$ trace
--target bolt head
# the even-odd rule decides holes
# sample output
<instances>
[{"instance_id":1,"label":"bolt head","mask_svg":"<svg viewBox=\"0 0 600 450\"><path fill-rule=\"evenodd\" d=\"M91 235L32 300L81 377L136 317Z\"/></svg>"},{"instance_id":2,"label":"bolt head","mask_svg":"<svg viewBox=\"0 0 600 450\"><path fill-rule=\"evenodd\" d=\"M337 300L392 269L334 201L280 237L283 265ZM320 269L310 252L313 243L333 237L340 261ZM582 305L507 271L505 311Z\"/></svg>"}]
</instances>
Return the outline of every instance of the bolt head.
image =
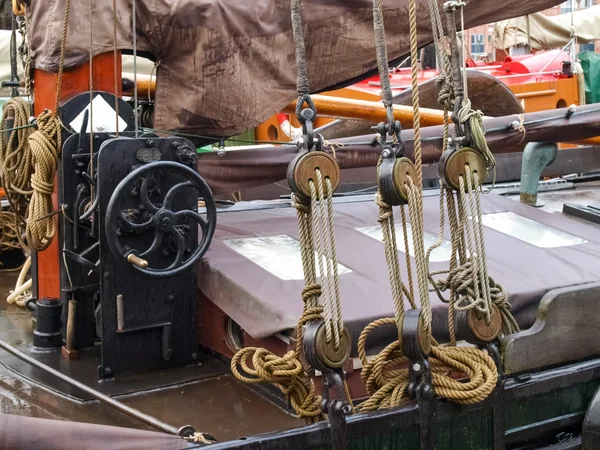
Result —
<instances>
[{"instance_id":1,"label":"bolt head","mask_svg":"<svg viewBox=\"0 0 600 450\"><path fill-rule=\"evenodd\" d=\"M419 363L415 363L414 365L413 363L413 370L416 372L420 372L421 370L422 369L420 364Z\"/></svg>"}]
</instances>

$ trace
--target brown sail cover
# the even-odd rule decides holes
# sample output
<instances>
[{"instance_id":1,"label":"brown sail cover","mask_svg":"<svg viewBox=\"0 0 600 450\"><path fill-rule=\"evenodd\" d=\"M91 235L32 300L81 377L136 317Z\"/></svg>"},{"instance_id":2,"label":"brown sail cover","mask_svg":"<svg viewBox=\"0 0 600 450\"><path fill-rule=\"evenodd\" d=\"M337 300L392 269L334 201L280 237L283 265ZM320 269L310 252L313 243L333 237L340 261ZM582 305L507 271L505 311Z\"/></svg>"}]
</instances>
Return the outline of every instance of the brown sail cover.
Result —
<instances>
[{"instance_id":1,"label":"brown sail cover","mask_svg":"<svg viewBox=\"0 0 600 450\"><path fill-rule=\"evenodd\" d=\"M136 0L137 50L151 53L159 61L154 126L159 129L174 129L212 136L231 136L256 126L281 109L295 98L295 64L289 5L287 0ZM312 91L323 90L363 75L376 68L371 0L304 0L302 4L310 83ZM111 1L71 1L65 64L70 68L88 60L92 27L92 54L110 52L114 48L113 23L117 22L117 48L132 49L132 0L116 0L117 9L114 13ZM30 28L34 67L57 72L66 0L31 0ZM467 0L464 17L466 28L535 12L559 4L562 0ZM409 52L408 0L383 0L389 59L401 57ZM418 0L419 43L423 45L432 40L427 0ZM90 25L90 3L93 10Z\"/></svg>"}]
</instances>

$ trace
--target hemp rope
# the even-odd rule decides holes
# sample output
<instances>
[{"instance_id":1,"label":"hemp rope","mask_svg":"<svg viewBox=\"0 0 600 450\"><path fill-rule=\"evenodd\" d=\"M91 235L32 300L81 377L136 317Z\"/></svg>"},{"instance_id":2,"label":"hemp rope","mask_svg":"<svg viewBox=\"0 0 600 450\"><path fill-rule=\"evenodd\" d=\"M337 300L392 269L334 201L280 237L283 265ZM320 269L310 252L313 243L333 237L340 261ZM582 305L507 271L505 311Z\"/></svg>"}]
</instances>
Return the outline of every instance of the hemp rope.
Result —
<instances>
[{"instance_id":1,"label":"hemp rope","mask_svg":"<svg viewBox=\"0 0 600 450\"><path fill-rule=\"evenodd\" d=\"M449 310L454 316L454 310L477 309L479 314L484 314L488 325L492 303L499 307L503 320L503 332L508 333L518 331L518 327L509 310L508 295L501 286L488 276L479 191L479 175L475 172L471 175L470 167L465 166L465 178L460 178L460 188L456 195L459 219L457 221L454 203L454 191L447 189L447 199L452 239L452 254L449 270L430 275L430 283L442 300L441 291L450 290ZM470 101L467 97L465 85L465 96L458 114L459 123L467 123L470 128L473 148L482 154L488 171L495 168L495 158L487 146L481 111L472 111ZM454 30L451 43L455 44L456 35L453 10L447 10L450 31ZM449 316L449 327L451 342L455 342L454 318ZM434 281L432 276L447 272L448 276L447 280ZM456 92L462 92L461 82L466 83L462 78L457 78ZM441 222L438 242L441 242L443 231ZM440 205L440 214L443 215L443 207ZM460 260L460 267L457 262L457 256ZM473 219L469 220L467 212Z\"/></svg>"},{"instance_id":2,"label":"hemp rope","mask_svg":"<svg viewBox=\"0 0 600 450\"><path fill-rule=\"evenodd\" d=\"M7 123L9 116L13 116L13 129L7 138L7 132L0 132L0 176L2 180L2 186L9 201L12 210L23 224L25 221L29 200L32 193L30 183L31 176L33 172L33 159L31 150L28 144L28 139L33 130L28 125L30 107L29 103L19 96L8 100L3 109L3 115L0 125L0 129L5 130L10 128Z\"/></svg>"},{"instance_id":3,"label":"hemp rope","mask_svg":"<svg viewBox=\"0 0 600 450\"><path fill-rule=\"evenodd\" d=\"M414 0L409 1L409 12L411 39L412 81L415 139L415 161L417 180L408 179L407 194L417 272L418 287L426 334L432 344L430 358L435 394L462 403L476 403L486 398L496 386L498 375L494 360L485 352L474 348L439 346L431 335L431 309L428 284L431 277L428 270L430 253L442 243L444 217L440 218L440 233L438 242L424 253L422 186L422 170L419 110L417 54L416 5ZM394 242L387 243L393 238L389 228L393 221L392 209L382 201L379 191L375 199L380 209L379 221L382 225L382 230L395 307L395 318L380 319L373 322L364 329L358 341L359 356L363 364L361 377L371 398L357 407L357 411L369 411L398 405L409 399L406 390L408 386L408 369L401 367L409 362L402 352L401 340L395 340L370 362L366 356L366 342L370 333L379 327L387 325L399 325L398 317L403 315L403 305L397 301L399 270L397 273L397 250ZM387 61L384 43L376 39L382 91L386 90L384 80L388 75L381 70L383 65L379 60L382 54ZM466 374L469 380L465 383L450 377L451 372ZM405 245L407 240L406 217L402 208ZM462 238L455 236L452 249L458 249ZM449 107L451 90L447 90L447 98L442 99ZM440 193L440 210L443 211L444 196ZM381 9L381 2L374 0L374 9ZM449 220L456 224L456 216ZM382 28L376 21L373 26ZM414 308L414 298L410 298L411 302ZM375 19L380 13L374 12ZM387 97L384 91L381 97ZM453 311L448 315L453 317Z\"/></svg>"},{"instance_id":4,"label":"hemp rope","mask_svg":"<svg viewBox=\"0 0 600 450\"><path fill-rule=\"evenodd\" d=\"M302 295L304 306L303 313L296 327L296 348L280 357L263 348L250 347L242 349L235 354L231 362L232 373L240 381L250 383L271 383L277 385L296 413L309 424L323 420L325 416L322 410L322 397L316 394L311 368L305 368L301 360L305 326L311 321L324 320L326 331L326 342L334 344L334 348L339 349L340 337L344 331L341 308L332 201L333 191L331 180L317 168L315 172L315 178L309 180L311 198L305 202L293 193L292 203L297 212L301 254L305 283ZM306 61L299 0L291 0L291 9L294 39L296 50L298 105L303 104L308 98L309 92ZM348 387L344 381L345 394L347 402L352 405ZM319 267L319 284L317 280L315 254ZM323 293L323 306L319 304L319 298ZM252 367L247 363L251 361Z\"/></svg>"},{"instance_id":5,"label":"hemp rope","mask_svg":"<svg viewBox=\"0 0 600 450\"><path fill-rule=\"evenodd\" d=\"M250 347L239 350L231 361L231 371L238 380L249 383L271 383L277 385L297 414L309 424L325 419L321 409L321 397L316 394L314 382L309 372L302 364L301 359L305 325L312 321L325 319L325 324L332 323L334 344L336 336L339 347L339 336L344 331L337 326L341 323L341 308L338 303L331 304L332 297L324 299L325 308L319 304L318 298L323 294L321 284L317 284L317 276L315 268L315 249L318 261L324 259L328 260L320 263L320 279L330 284L330 294L339 301L339 284L337 278L337 263L333 230L332 186L328 178L324 179L317 168L316 175L318 186L311 180L309 184L311 189L311 202L306 204L293 195L293 205L297 211L301 253L306 286L302 292L304 310L296 328L296 348L280 357L263 348ZM331 280L324 280L326 271L330 271L333 276ZM352 404L347 387L345 386L347 400ZM327 193L323 198L324 190L322 185L326 183ZM327 247L325 242L329 238L329 250L322 251ZM316 234L327 235L324 239ZM252 368L247 362L252 361Z\"/></svg>"},{"instance_id":6,"label":"hemp rope","mask_svg":"<svg viewBox=\"0 0 600 450\"><path fill-rule=\"evenodd\" d=\"M316 394L314 382L307 369L302 365L301 358L304 333L304 326L311 321L322 319L323 307L318 305L318 297L322 294L321 285L316 283L316 277L313 240L311 221L311 209L309 204L303 202L293 194L292 202L297 212L301 254L305 280L305 286L302 292L302 298L304 305L303 313L296 327L296 348L280 357L263 348L250 347L242 349L235 354L231 361L231 369L234 376L240 381L248 383L272 383L278 387L294 410L308 425L325 419L321 410L321 397ZM252 368L248 365L247 361L252 361Z\"/></svg>"},{"instance_id":7,"label":"hemp rope","mask_svg":"<svg viewBox=\"0 0 600 450\"><path fill-rule=\"evenodd\" d=\"M26 245L38 251L47 249L56 233L56 223L53 210L52 195L54 191L54 179L58 163L58 154L62 146L61 124L57 115L61 93L70 4L70 0L66 0L60 54L54 111L43 111L38 117L36 129L32 132L27 128L20 129L6 140L4 136L0 137L0 164L4 183L11 206L19 218L25 222ZM19 100L12 100L6 108L13 108L15 115L15 125L23 126L28 123L30 106ZM14 139L18 139L18 146L14 148Z\"/></svg>"}]
</instances>

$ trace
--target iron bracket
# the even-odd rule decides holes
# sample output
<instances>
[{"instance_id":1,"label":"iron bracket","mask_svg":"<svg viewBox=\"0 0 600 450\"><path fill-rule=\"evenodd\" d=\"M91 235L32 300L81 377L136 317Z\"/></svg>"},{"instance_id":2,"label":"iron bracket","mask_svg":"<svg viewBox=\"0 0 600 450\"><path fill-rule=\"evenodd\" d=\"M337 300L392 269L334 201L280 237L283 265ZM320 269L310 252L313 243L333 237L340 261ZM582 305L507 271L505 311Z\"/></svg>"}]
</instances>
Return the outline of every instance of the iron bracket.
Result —
<instances>
[{"instance_id":1,"label":"iron bracket","mask_svg":"<svg viewBox=\"0 0 600 450\"><path fill-rule=\"evenodd\" d=\"M493 450L505 450L505 422L504 399L504 392L506 377L502 368L502 360L496 343L490 343L482 346L483 349L487 350L494 360L498 371L498 379L497 384L493 392L492 402L493 414Z\"/></svg>"},{"instance_id":2,"label":"iron bracket","mask_svg":"<svg viewBox=\"0 0 600 450\"><path fill-rule=\"evenodd\" d=\"M402 334L402 350L409 359L409 383L408 390L409 394L416 399L419 411L420 433L419 440L420 444L419 448L423 450L428 450L433 448L433 424L435 420L435 406L433 402L434 394L430 365L428 360L428 356L423 351L420 338L420 309L411 309L405 313L403 321Z\"/></svg>"},{"instance_id":3,"label":"iron bracket","mask_svg":"<svg viewBox=\"0 0 600 450\"><path fill-rule=\"evenodd\" d=\"M346 417L351 411L351 407L347 402L345 398L345 390L343 381L344 377L343 369L329 370L323 372L323 399L321 407L324 413L328 416L331 435L332 450L346 450L348 442L348 434ZM330 389L335 389L335 395L333 399L330 398Z\"/></svg>"}]
</instances>

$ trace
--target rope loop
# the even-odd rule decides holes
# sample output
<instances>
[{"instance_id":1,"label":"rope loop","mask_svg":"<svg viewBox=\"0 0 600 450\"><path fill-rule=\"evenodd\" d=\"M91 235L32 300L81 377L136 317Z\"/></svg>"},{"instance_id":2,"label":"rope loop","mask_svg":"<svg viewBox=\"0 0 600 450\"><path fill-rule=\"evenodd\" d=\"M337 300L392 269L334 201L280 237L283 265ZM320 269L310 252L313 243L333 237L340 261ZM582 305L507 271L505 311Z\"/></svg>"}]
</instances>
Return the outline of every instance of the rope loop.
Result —
<instances>
[{"instance_id":1,"label":"rope loop","mask_svg":"<svg viewBox=\"0 0 600 450\"><path fill-rule=\"evenodd\" d=\"M299 96L296 105L296 116L299 122L303 125L309 120L314 121L317 115L317 110L313 100L309 94L303 94ZM307 109L312 112L312 114L308 113L302 113Z\"/></svg>"}]
</instances>

